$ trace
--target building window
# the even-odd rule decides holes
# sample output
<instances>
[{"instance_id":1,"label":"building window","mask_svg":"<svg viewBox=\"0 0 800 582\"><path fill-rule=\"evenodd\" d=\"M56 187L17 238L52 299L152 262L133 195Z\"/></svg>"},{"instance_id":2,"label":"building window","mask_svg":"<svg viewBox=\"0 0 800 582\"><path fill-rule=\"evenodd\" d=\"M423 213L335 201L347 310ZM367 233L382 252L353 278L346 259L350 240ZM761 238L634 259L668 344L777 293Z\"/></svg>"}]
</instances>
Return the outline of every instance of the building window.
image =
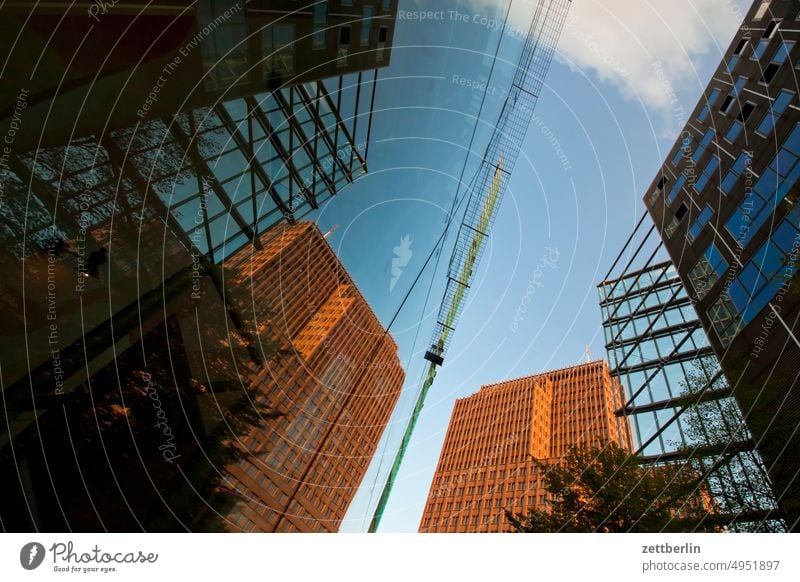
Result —
<instances>
[{"instance_id":1,"label":"building window","mask_svg":"<svg viewBox=\"0 0 800 582\"><path fill-rule=\"evenodd\" d=\"M689 273L689 278L697 295L698 299L702 299L713 286L722 276L729 266L713 242L708 245L708 246Z\"/></svg>"},{"instance_id":2,"label":"building window","mask_svg":"<svg viewBox=\"0 0 800 582\"><path fill-rule=\"evenodd\" d=\"M756 129L756 133L766 138L770 135L778 120L783 115L794 96L794 92L783 89L773 102L770 109L761 121Z\"/></svg>"},{"instance_id":3,"label":"building window","mask_svg":"<svg viewBox=\"0 0 800 582\"><path fill-rule=\"evenodd\" d=\"M327 1L323 2L317 2L313 8L313 49L320 49L326 47L326 39L327 17L328 10Z\"/></svg>"},{"instance_id":4,"label":"building window","mask_svg":"<svg viewBox=\"0 0 800 582\"><path fill-rule=\"evenodd\" d=\"M674 233L688 209L685 203L681 203L676 212L672 220L665 230L667 237L671 237Z\"/></svg>"},{"instance_id":5,"label":"building window","mask_svg":"<svg viewBox=\"0 0 800 582\"><path fill-rule=\"evenodd\" d=\"M794 42L784 42L779 47L769 64L764 68L760 82L762 85L769 85L774 78L781 66L787 59L794 45Z\"/></svg>"},{"instance_id":6,"label":"building window","mask_svg":"<svg viewBox=\"0 0 800 582\"><path fill-rule=\"evenodd\" d=\"M723 193L729 194L741 175L749 168L752 159L749 152L742 152L736 160L722 181L721 186Z\"/></svg>"},{"instance_id":7,"label":"building window","mask_svg":"<svg viewBox=\"0 0 800 582\"><path fill-rule=\"evenodd\" d=\"M796 208L779 223L768 240L756 251L751 259L744 266L739 274L732 282L729 289L721 295L708 312L715 330L723 345L727 346L743 326L751 322L789 281L797 271L797 266L793 256L800 241L800 208Z\"/></svg>"},{"instance_id":8,"label":"building window","mask_svg":"<svg viewBox=\"0 0 800 582\"><path fill-rule=\"evenodd\" d=\"M728 220L725 227L741 246L745 246L762 225L773 213L776 207L784 198L800 177L800 123L797 123L793 130L754 186L751 193L746 196Z\"/></svg>"},{"instance_id":9,"label":"building window","mask_svg":"<svg viewBox=\"0 0 800 582\"><path fill-rule=\"evenodd\" d=\"M738 137L740 135L743 128L743 124L738 120L734 120L725 136L725 140L731 143L733 143Z\"/></svg>"},{"instance_id":10,"label":"building window","mask_svg":"<svg viewBox=\"0 0 800 582\"><path fill-rule=\"evenodd\" d=\"M676 198L686 180L686 176L682 174L676 181L669 193L668 198L668 204L672 204L672 203Z\"/></svg>"},{"instance_id":11,"label":"building window","mask_svg":"<svg viewBox=\"0 0 800 582\"><path fill-rule=\"evenodd\" d=\"M204 84L208 90L226 89L230 87L248 82L247 67L247 50L245 18L244 11L239 11L220 21L219 20L228 8L228 4L217 0L202 0L196 4L198 29L202 30L208 27L212 31L200 38L200 49L202 65L207 73L204 78Z\"/></svg>"},{"instance_id":12,"label":"building window","mask_svg":"<svg viewBox=\"0 0 800 582\"><path fill-rule=\"evenodd\" d=\"M295 36L295 29L293 24L279 24L266 27L261 32L262 48L265 56L262 62L263 79L268 79L274 76L281 76L295 72L294 40Z\"/></svg>"},{"instance_id":13,"label":"building window","mask_svg":"<svg viewBox=\"0 0 800 582\"><path fill-rule=\"evenodd\" d=\"M771 61L772 63L782 64L790 59L791 53L796 42L790 41L785 41L781 43Z\"/></svg>"},{"instance_id":14,"label":"building window","mask_svg":"<svg viewBox=\"0 0 800 582\"><path fill-rule=\"evenodd\" d=\"M714 131L710 129L706 131L700 143L696 149L692 157L694 162L698 162L705 152L708 146L712 142L714 135Z\"/></svg>"},{"instance_id":15,"label":"building window","mask_svg":"<svg viewBox=\"0 0 800 582\"><path fill-rule=\"evenodd\" d=\"M369 41L371 30L373 11L373 6L363 6L363 16L360 25L361 26L360 43L363 46L369 44Z\"/></svg>"},{"instance_id":16,"label":"building window","mask_svg":"<svg viewBox=\"0 0 800 582\"><path fill-rule=\"evenodd\" d=\"M762 38L772 38L776 33L779 27L780 20L774 19L768 23L762 36Z\"/></svg>"},{"instance_id":17,"label":"building window","mask_svg":"<svg viewBox=\"0 0 800 582\"><path fill-rule=\"evenodd\" d=\"M725 99L720 107L720 113L727 114L730 110L734 102L734 98L732 95L728 95Z\"/></svg>"},{"instance_id":18,"label":"building window","mask_svg":"<svg viewBox=\"0 0 800 582\"><path fill-rule=\"evenodd\" d=\"M747 82L747 78L743 76L739 76L736 81L733 88L732 93L735 97L738 97Z\"/></svg>"},{"instance_id":19,"label":"building window","mask_svg":"<svg viewBox=\"0 0 800 582\"><path fill-rule=\"evenodd\" d=\"M678 167L685 153L691 152L692 148L693 137L691 135L687 135L681 142L681 146L676 152L673 157L672 162L673 166Z\"/></svg>"},{"instance_id":20,"label":"building window","mask_svg":"<svg viewBox=\"0 0 800 582\"><path fill-rule=\"evenodd\" d=\"M649 200L650 204L654 203L656 199L663 195L665 187L668 181L667 177L662 175L651 194L650 195ZM523 475L525 470L523 467L520 474Z\"/></svg>"},{"instance_id":21,"label":"building window","mask_svg":"<svg viewBox=\"0 0 800 582\"><path fill-rule=\"evenodd\" d=\"M382 9L385 11L389 11L391 8L391 0L382 0Z\"/></svg>"},{"instance_id":22,"label":"building window","mask_svg":"<svg viewBox=\"0 0 800 582\"><path fill-rule=\"evenodd\" d=\"M779 68L779 65L774 63L769 63L764 70L760 79L760 83L764 85L769 85L773 79Z\"/></svg>"},{"instance_id":23,"label":"building window","mask_svg":"<svg viewBox=\"0 0 800 582\"><path fill-rule=\"evenodd\" d=\"M351 36L351 26L347 25L339 27L339 40L337 54L337 66L346 66Z\"/></svg>"},{"instance_id":24,"label":"building window","mask_svg":"<svg viewBox=\"0 0 800 582\"><path fill-rule=\"evenodd\" d=\"M702 231L705 226L713 215L713 211L707 204L699 215L691 225L688 232L688 238L690 242L694 242Z\"/></svg>"},{"instance_id":25,"label":"building window","mask_svg":"<svg viewBox=\"0 0 800 582\"><path fill-rule=\"evenodd\" d=\"M754 16L753 21L760 21L764 16L768 10L771 4L771 0L762 0L762 1Z\"/></svg>"},{"instance_id":26,"label":"building window","mask_svg":"<svg viewBox=\"0 0 800 582\"><path fill-rule=\"evenodd\" d=\"M384 52L388 35L388 26L379 26L378 45L375 54L376 61L382 61L384 57Z\"/></svg>"},{"instance_id":27,"label":"building window","mask_svg":"<svg viewBox=\"0 0 800 582\"><path fill-rule=\"evenodd\" d=\"M770 43L769 39L761 39L754 49L752 57L752 60L760 60L760 59L766 51Z\"/></svg>"},{"instance_id":28,"label":"building window","mask_svg":"<svg viewBox=\"0 0 800 582\"><path fill-rule=\"evenodd\" d=\"M743 106L739 114L736 119L743 122L747 121L755 108L755 104L747 100Z\"/></svg>"},{"instance_id":29,"label":"building window","mask_svg":"<svg viewBox=\"0 0 800 582\"><path fill-rule=\"evenodd\" d=\"M700 176L695 183L694 187L697 192L700 193L715 174L719 165L719 159L715 154L705 166Z\"/></svg>"}]
</instances>

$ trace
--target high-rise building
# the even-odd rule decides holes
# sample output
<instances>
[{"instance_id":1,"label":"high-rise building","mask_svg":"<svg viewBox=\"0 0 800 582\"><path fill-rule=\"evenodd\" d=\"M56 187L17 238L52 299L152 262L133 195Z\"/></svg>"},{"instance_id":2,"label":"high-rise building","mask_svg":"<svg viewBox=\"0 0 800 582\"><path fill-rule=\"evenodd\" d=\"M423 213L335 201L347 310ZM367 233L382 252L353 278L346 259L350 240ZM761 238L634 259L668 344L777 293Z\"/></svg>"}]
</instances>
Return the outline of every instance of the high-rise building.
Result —
<instances>
[{"instance_id":1,"label":"high-rise building","mask_svg":"<svg viewBox=\"0 0 800 582\"><path fill-rule=\"evenodd\" d=\"M790 0L755 1L677 141L644 197L646 206L700 318L766 466L790 528L800 528L800 333L797 322L800 314L800 293L797 282L797 256L800 245L800 209L797 205L800 173L800 104L796 93L800 5Z\"/></svg>"},{"instance_id":2,"label":"high-rise building","mask_svg":"<svg viewBox=\"0 0 800 582\"><path fill-rule=\"evenodd\" d=\"M228 513L228 529L239 531L336 531L363 477L398 398L404 377L393 338L386 332L314 223L277 226L263 236L263 248L259 251L242 251L228 261L236 277L232 285L246 289L254 310L248 314L258 327L272 319L272 328L289 341L266 366L263 381L272 387L266 391L268 406L279 414L268 424L267 429L253 428L243 441L253 454L228 469L233 478L229 484L235 503Z\"/></svg>"},{"instance_id":3,"label":"high-rise building","mask_svg":"<svg viewBox=\"0 0 800 582\"><path fill-rule=\"evenodd\" d=\"M615 416L615 411L623 402L623 393L617 381L610 376L607 363L601 360L481 387L478 393L456 401L420 525L420 532L494 532L511 531L505 519L504 509L520 514L530 507L544 508L549 495L544 486L544 479L533 459L546 464L558 463L573 446L588 446L611 442L630 450L631 444L630 428L626 419Z\"/></svg>"},{"instance_id":4,"label":"high-rise building","mask_svg":"<svg viewBox=\"0 0 800 582\"><path fill-rule=\"evenodd\" d=\"M11 399L5 404L12 431L1 452L2 470L17 475L0 500L0 515L7 530L108 531L336 531L362 479L397 400L404 378L394 340L385 330L315 224L280 225L260 235L260 249L242 249L219 267L201 266L179 273L179 278L139 298L144 309L125 308L115 315L113 329L100 326L78 342L85 347L86 376L62 373L59 391L33 394L36 416ZM64 348L45 367L67 369L76 356Z\"/></svg>"}]
</instances>

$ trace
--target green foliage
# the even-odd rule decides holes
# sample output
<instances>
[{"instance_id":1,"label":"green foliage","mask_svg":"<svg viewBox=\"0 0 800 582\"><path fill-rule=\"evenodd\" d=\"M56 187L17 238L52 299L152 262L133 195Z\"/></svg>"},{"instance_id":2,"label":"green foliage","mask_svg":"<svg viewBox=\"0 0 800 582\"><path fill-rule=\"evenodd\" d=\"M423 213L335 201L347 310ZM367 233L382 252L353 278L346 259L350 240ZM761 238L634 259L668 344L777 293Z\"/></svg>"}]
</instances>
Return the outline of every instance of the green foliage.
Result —
<instances>
[{"instance_id":1,"label":"green foliage","mask_svg":"<svg viewBox=\"0 0 800 582\"><path fill-rule=\"evenodd\" d=\"M562 465L548 465L537 463L545 475L545 487L555 498L546 510L532 508L527 515L514 515L506 510L506 516L516 532L659 532L714 531L719 527L707 518L707 512L700 500L700 482L697 473L690 466L642 466L639 459L614 443L594 448L571 448Z\"/></svg>"},{"instance_id":2,"label":"green foliage","mask_svg":"<svg viewBox=\"0 0 800 582\"><path fill-rule=\"evenodd\" d=\"M708 493L714 500L716 510L720 516L736 517L737 523L733 527L738 530L763 532L784 531L785 527L771 484L762 460L755 448L751 434L744 419L739 405L733 397L709 398L715 392L724 392L728 387L727 379L721 373L716 357L698 358L687 371L681 397L685 398L688 406L681 419L684 438L688 444L682 448L697 471L707 474L705 486Z\"/></svg>"}]
</instances>

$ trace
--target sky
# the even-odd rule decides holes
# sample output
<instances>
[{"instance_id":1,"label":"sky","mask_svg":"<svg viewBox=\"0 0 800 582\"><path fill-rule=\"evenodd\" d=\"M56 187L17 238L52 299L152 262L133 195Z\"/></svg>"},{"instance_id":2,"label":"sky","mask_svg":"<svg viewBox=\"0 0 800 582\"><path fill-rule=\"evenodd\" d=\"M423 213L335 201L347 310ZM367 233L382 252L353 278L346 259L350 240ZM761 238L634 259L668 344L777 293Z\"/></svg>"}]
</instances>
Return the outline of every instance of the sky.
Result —
<instances>
[{"instance_id":1,"label":"sky","mask_svg":"<svg viewBox=\"0 0 800 582\"><path fill-rule=\"evenodd\" d=\"M483 384L542 372L605 356L596 288L643 212L641 198L701 94L749 6L749 2L722 0L574 0L489 240L444 363L429 394L379 530L383 532L416 532L455 400L477 392ZM400 0L390 67L380 70L367 172L314 216L323 230L339 225L329 241L384 325L388 325L403 303L392 328L407 381L378 449L340 531L366 531L423 378L427 350L441 297L453 234L447 237L440 261L423 266L447 222L453 201L462 194L481 158L514 70L535 2L495 0ZM508 8L508 27L501 28ZM422 20L420 10L433 15Z\"/></svg>"}]
</instances>

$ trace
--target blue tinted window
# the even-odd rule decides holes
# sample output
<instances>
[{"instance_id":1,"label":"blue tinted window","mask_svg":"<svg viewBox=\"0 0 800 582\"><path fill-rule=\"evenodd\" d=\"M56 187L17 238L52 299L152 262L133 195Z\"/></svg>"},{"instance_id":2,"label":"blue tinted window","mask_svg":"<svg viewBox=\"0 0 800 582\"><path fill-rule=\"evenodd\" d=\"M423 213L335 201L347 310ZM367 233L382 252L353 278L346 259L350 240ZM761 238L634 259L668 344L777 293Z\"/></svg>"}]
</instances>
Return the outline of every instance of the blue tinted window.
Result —
<instances>
[{"instance_id":1,"label":"blue tinted window","mask_svg":"<svg viewBox=\"0 0 800 582\"><path fill-rule=\"evenodd\" d=\"M784 112L794 97L794 93L783 89L771 105L771 111L767 112L755 131L765 137L770 135L777 121Z\"/></svg>"},{"instance_id":2,"label":"blue tinted window","mask_svg":"<svg viewBox=\"0 0 800 582\"><path fill-rule=\"evenodd\" d=\"M668 203L672 203L675 199L680 191L686 179L684 175L681 175L677 180L673 186L669 194L668 199Z\"/></svg>"},{"instance_id":3,"label":"blue tinted window","mask_svg":"<svg viewBox=\"0 0 800 582\"><path fill-rule=\"evenodd\" d=\"M769 39L762 39L759 43L754 49L753 54L753 59L760 59L763 55L767 48L769 44Z\"/></svg>"},{"instance_id":4,"label":"blue tinted window","mask_svg":"<svg viewBox=\"0 0 800 582\"><path fill-rule=\"evenodd\" d=\"M784 177L788 175L793 168L797 160L797 156L785 148L781 148L777 154L769 165L769 169Z\"/></svg>"},{"instance_id":5,"label":"blue tinted window","mask_svg":"<svg viewBox=\"0 0 800 582\"><path fill-rule=\"evenodd\" d=\"M684 151L691 151L691 146L693 139L691 136L687 136L681 143L681 147L677 151L673 157L672 162L673 166L678 166L684 154Z\"/></svg>"},{"instance_id":6,"label":"blue tinted window","mask_svg":"<svg viewBox=\"0 0 800 582\"><path fill-rule=\"evenodd\" d=\"M775 230L772 235L772 242L786 254L792 253L791 252L798 235L797 229L793 226L789 220L783 220Z\"/></svg>"},{"instance_id":7,"label":"blue tinted window","mask_svg":"<svg viewBox=\"0 0 800 582\"><path fill-rule=\"evenodd\" d=\"M708 116L709 112L709 106L705 105L702 109L698 115L698 120L702 122L705 122Z\"/></svg>"},{"instance_id":8,"label":"blue tinted window","mask_svg":"<svg viewBox=\"0 0 800 582\"><path fill-rule=\"evenodd\" d=\"M796 154L800 156L800 123L798 123L793 130L784 143L784 147L785 147Z\"/></svg>"},{"instance_id":9,"label":"blue tinted window","mask_svg":"<svg viewBox=\"0 0 800 582\"><path fill-rule=\"evenodd\" d=\"M730 142L734 142L741 132L743 128L743 124L738 120L734 120L725 136L725 139Z\"/></svg>"},{"instance_id":10,"label":"blue tinted window","mask_svg":"<svg viewBox=\"0 0 800 582\"><path fill-rule=\"evenodd\" d=\"M709 221L713 214L712 210L707 204L689 229L689 240L694 241Z\"/></svg>"},{"instance_id":11,"label":"blue tinted window","mask_svg":"<svg viewBox=\"0 0 800 582\"><path fill-rule=\"evenodd\" d=\"M783 63L789 56L794 45L794 42L788 41L784 41L778 48L771 62L779 63Z\"/></svg>"},{"instance_id":12,"label":"blue tinted window","mask_svg":"<svg viewBox=\"0 0 800 582\"><path fill-rule=\"evenodd\" d=\"M742 284L737 276L731 283L728 289L729 294L733 304L740 313L746 308L750 295L746 289Z\"/></svg>"},{"instance_id":13,"label":"blue tinted window","mask_svg":"<svg viewBox=\"0 0 800 582\"><path fill-rule=\"evenodd\" d=\"M703 170L701 175L695 184L696 191L701 192L717 170L719 164L719 160L717 156L713 156Z\"/></svg>"},{"instance_id":14,"label":"blue tinted window","mask_svg":"<svg viewBox=\"0 0 800 582\"><path fill-rule=\"evenodd\" d=\"M710 129L706 131L701 142L698 146L692 158L696 162L701 158L707 147L713 139L714 135L714 131Z\"/></svg>"},{"instance_id":15,"label":"blue tinted window","mask_svg":"<svg viewBox=\"0 0 800 582\"><path fill-rule=\"evenodd\" d=\"M751 260L743 268L737 278L738 280L744 288L748 295L753 295L759 292L766 283L767 281L761 274L755 264Z\"/></svg>"},{"instance_id":16,"label":"blue tinted window","mask_svg":"<svg viewBox=\"0 0 800 582\"><path fill-rule=\"evenodd\" d=\"M738 96L741 91L746 83L748 78L744 77L740 77L742 76L738 77L735 83L733 93L734 95Z\"/></svg>"},{"instance_id":17,"label":"blue tinted window","mask_svg":"<svg viewBox=\"0 0 800 582\"><path fill-rule=\"evenodd\" d=\"M726 69L729 73L733 73L734 70L739 60L739 56L737 55L732 55L728 62L726 64Z\"/></svg>"},{"instance_id":18,"label":"blue tinted window","mask_svg":"<svg viewBox=\"0 0 800 582\"><path fill-rule=\"evenodd\" d=\"M730 170L722 181L721 186L722 190L727 194L729 194L736 183L740 175Z\"/></svg>"},{"instance_id":19,"label":"blue tinted window","mask_svg":"<svg viewBox=\"0 0 800 582\"><path fill-rule=\"evenodd\" d=\"M770 240L767 240L752 257L750 262L755 264L767 278L773 278L780 271L785 259L785 256L781 249Z\"/></svg>"},{"instance_id":20,"label":"blue tinted window","mask_svg":"<svg viewBox=\"0 0 800 582\"><path fill-rule=\"evenodd\" d=\"M770 112L767 112L758 126L756 130L757 133L765 137L769 136L769 135L774 127L777 119L776 115Z\"/></svg>"},{"instance_id":21,"label":"blue tinted window","mask_svg":"<svg viewBox=\"0 0 800 582\"><path fill-rule=\"evenodd\" d=\"M719 277L728 269L728 264L722 256L718 249L712 242L704 254L712 268L716 272Z\"/></svg>"},{"instance_id":22,"label":"blue tinted window","mask_svg":"<svg viewBox=\"0 0 800 582\"><path fill-rule=\"evenodd\" d=\"M720 90L718 89L713 89L707 100L709 106L713 106L718 98L720 94Z\"/></svg>"},{"instance_id":23,"label":"blue tinted window","mask_svg":"<svg viewBox=\"0 0 800 582\"><path fill-rule=\"evenodd\" d=\"M775 99L772 105L772 110L777 113L782 114L784 112L794 96L793 92L786 90L782 90L780 94Z\"/></svg>"},{"instance_id":24,"label":"blue tinted window","mask_svg":"<svg viewBox=\"0 0 800 582\"><path fill-rule=\"evenodd\" d=\"M754 296L742 315L742 321L746 324L753 320L760 311L768 304L779 288L779 286L776 288L773 284L764 288L761 292Z\"/></svg>"}]
</instances>

